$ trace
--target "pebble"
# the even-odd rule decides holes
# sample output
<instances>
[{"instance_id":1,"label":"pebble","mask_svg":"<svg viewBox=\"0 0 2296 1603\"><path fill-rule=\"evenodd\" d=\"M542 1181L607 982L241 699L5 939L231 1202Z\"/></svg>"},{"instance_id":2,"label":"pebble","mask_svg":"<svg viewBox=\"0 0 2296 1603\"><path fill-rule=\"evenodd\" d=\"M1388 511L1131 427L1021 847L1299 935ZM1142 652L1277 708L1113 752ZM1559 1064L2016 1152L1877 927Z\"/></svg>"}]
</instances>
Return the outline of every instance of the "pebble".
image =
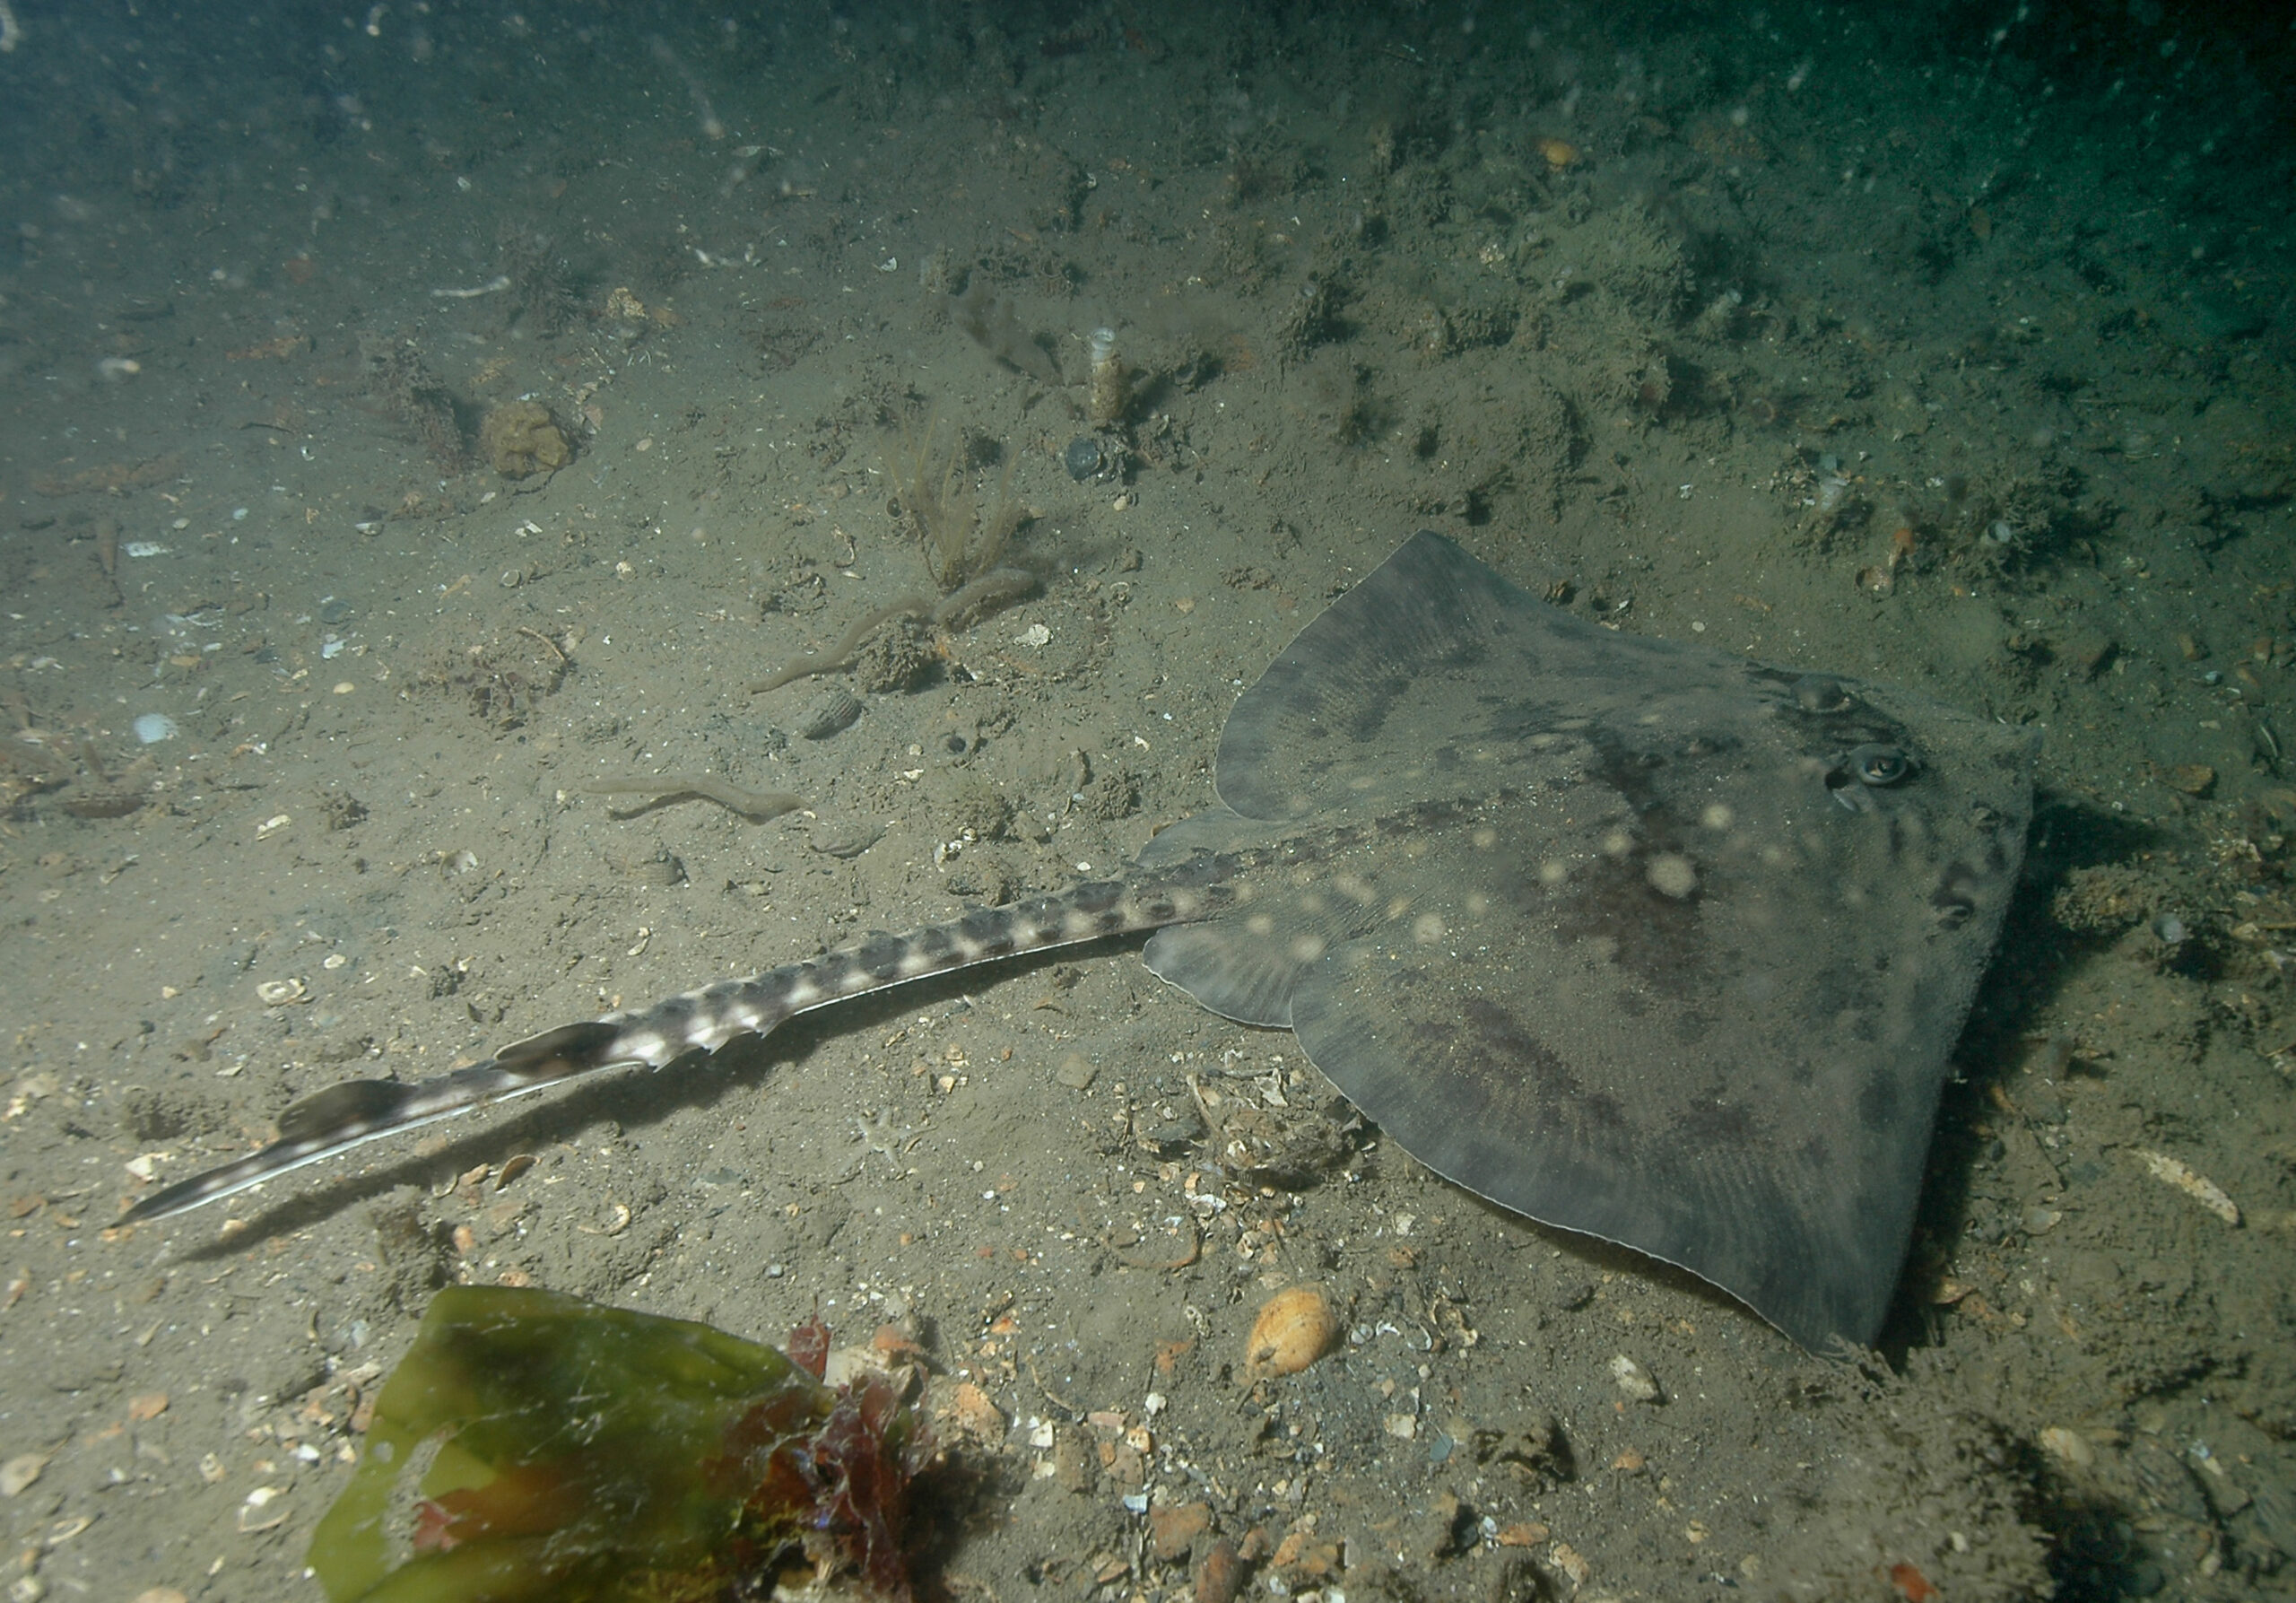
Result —
<instances>
[{"instance_id":1,"label":"pebble","mask_svg":"<svg viewBox=\"0 0 2296 1603\"><path fill-rule=\"evenodd\" d=\"M884 824L874 818L845 816L822 819L809 832L808 843L813 850L836 858L848 859L857 857L873 846L884 834Z\"/></svg>"},{"instance_id":2,"label":"pebble","mask_svg":"<svg viewBox=\"0 0 2296 1603\"><path fill-rule=\"evenodd\" d=\"M2084 1471L2094 1463L2094 1450L2087 1439L2075 1431L2061 1426L2050 1426L2039 1432L2039 1442L2042 1449L2070 1468Z\"/></svg>"},{"instance_id":3,"label":"pebble","mask_svg":"<svg viewBox=\"0 0 2296 1603\"><path fill-rule=\"evenodd\" d=\"M1208 1504L1198 1501L1185 1503L1151 1507L1147 1515L1152 1545L1157 1560L1166 1564L1186 1563L1195 1549L1211 1535L1212 1515Z\"/></svg>"},{"instance_id":4,"label":"pebble","mask_svg":"<svg viewBox=\"0 0 2296 1603\"><path fill-rule=\"evenodd\" d=\"M1083 1054L1072 1051L1065 1055L1055 1067L1054 1077L1057 1082L1069 1088L1081 1091L1090 1087L1097 1076L1096 1067Z\"/></svg>"}]
</instances>

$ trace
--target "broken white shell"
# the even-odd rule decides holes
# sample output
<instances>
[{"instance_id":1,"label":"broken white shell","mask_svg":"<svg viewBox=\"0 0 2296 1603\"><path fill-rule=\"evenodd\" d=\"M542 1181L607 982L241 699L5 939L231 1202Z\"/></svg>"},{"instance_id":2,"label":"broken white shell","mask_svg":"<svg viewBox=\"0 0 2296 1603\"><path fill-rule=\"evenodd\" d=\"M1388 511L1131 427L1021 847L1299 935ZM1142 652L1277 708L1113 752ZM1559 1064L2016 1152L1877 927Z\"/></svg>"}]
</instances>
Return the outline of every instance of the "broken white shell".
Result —
<instances>
[{"instance_id":1,"label":"broken white shell","mask_svg":"<svg viewBox=\"0 0 2296 1603\"><path fill-rule=\"evenodd\" d=\"M1620 1391L1632 1401L1647 1403L1657 1401L1660 1396L1660 1389L1656 1381L1639 1363L1625 1355L1618 1355L1610 1361L1610 1372Z\"/></svg>"}]
</instances>

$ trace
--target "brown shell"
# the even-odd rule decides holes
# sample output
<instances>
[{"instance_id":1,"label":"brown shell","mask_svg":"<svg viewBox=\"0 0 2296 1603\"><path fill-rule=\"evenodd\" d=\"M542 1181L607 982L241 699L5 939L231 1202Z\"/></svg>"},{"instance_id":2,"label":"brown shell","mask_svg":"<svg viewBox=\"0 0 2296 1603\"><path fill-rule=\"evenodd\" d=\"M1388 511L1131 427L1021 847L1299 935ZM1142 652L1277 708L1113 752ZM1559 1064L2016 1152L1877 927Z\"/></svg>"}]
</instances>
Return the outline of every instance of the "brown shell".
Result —
<instances>
[{"instance_id":1,"label":"brown shell","mask_svg":"<svg viewBox=\"0 0 2296 1603\"><path fill-rule=\"evenodd\" d=\"M850 692L840 686L831 686L815 698L795 723L795 733L808 740L826 739L848 727L861 715L863 705Z\"/></svg>"},{"instance_id":2,"label":"brown shell","mask_svg":"<svg viewBox=\"0 0 2296 1603\"><path fill-rule=\"evenodd\" d=\"M1341 1329L1338 1316L1321 1290L1313 1286L1295 1286L1278 1293L1265 1302L1257 1314L1246 1345L1246 1378L1251 1381L1292 1374L1303 1371L1333 1346Z\"/></svg>"}]
</instances>

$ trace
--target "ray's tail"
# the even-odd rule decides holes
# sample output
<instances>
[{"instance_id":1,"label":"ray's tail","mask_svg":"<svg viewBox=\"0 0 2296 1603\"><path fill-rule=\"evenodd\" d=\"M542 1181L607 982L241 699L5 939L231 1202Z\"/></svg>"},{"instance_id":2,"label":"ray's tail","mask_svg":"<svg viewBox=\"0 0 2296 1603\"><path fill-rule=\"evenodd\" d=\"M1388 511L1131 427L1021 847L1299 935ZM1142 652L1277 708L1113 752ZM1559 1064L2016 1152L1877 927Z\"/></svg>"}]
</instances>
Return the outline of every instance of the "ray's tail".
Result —
<instances>
[{"instance_id":1,"label":"ray's tail","mask_svg":"<svg viewBox=\"0 0 2296 1603\"><path fill-rule=\"evenodd\" d=\"M746 978L726 980L636 1010L555 1028L502 1048L491 1059L418 1082L362 1080L338 1084L293 1102L280 1115L278 1139L253 1154L165 1187L139 1201L120 1218L123 1224L169 1217L231 1196L359 1146L602 1071L644 1066L659 1068L691 1052L713 1052L738 1035L764 1036L790 1016L835 1001L998 959L1203 919L1227 902L1223 867L1206 853L1185 867L1133 883L1096 882L1010 907L974 910L952 921L899 935L875 934L850 946Z\"/></svg>"}]
</instances>

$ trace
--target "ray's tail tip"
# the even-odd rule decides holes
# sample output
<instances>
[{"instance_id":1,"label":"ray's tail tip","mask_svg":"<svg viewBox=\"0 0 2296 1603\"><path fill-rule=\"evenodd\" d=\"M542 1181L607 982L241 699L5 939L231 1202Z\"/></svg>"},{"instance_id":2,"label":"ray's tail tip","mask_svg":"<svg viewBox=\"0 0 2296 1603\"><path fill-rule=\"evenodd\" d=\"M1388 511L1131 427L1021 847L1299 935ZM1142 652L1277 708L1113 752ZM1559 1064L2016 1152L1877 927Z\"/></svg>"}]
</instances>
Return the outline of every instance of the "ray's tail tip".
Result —
<instances>
[{"instance_id":1,"label":"ray's tail tip","mask_svg":"<svg viewBox=\"0 0 2296 1603\"><path fill-rule=\"evenodd\" d=\"M113 1223L111 1228L117 1229L152 1223L188 1211L205 1198L196 1195L199 1183L196 1179L169 1184L133 1202Z\"/></svg>"},{"instance_id":2,"label":"ray's tail tip","mask_svg":"<svg viewBox=\"0 0 2296 1603\"><path fill-rule=\"evenodd\" d=\"M256 1160L272 1155L268 1152L239 1162L204 1170L163 1186L134 1201L108 1228L116 1230L158 1222L186 1214L251 1188L270 1177L268 1169L257 1170Z\"/></svg>"},{"instance_id":3,"label":"ray's tail tip","mask_svg":"<svg viewBox=\"0 0 2296 1603\"><path fill-rule=\"evenodd\" d=\"M124 1229L152 1222L167 1216L172 1212L170 1193L176 1189L170 1186L134 1202L112 1222L111 1229Z\"/></svg>"}]
</instances>

